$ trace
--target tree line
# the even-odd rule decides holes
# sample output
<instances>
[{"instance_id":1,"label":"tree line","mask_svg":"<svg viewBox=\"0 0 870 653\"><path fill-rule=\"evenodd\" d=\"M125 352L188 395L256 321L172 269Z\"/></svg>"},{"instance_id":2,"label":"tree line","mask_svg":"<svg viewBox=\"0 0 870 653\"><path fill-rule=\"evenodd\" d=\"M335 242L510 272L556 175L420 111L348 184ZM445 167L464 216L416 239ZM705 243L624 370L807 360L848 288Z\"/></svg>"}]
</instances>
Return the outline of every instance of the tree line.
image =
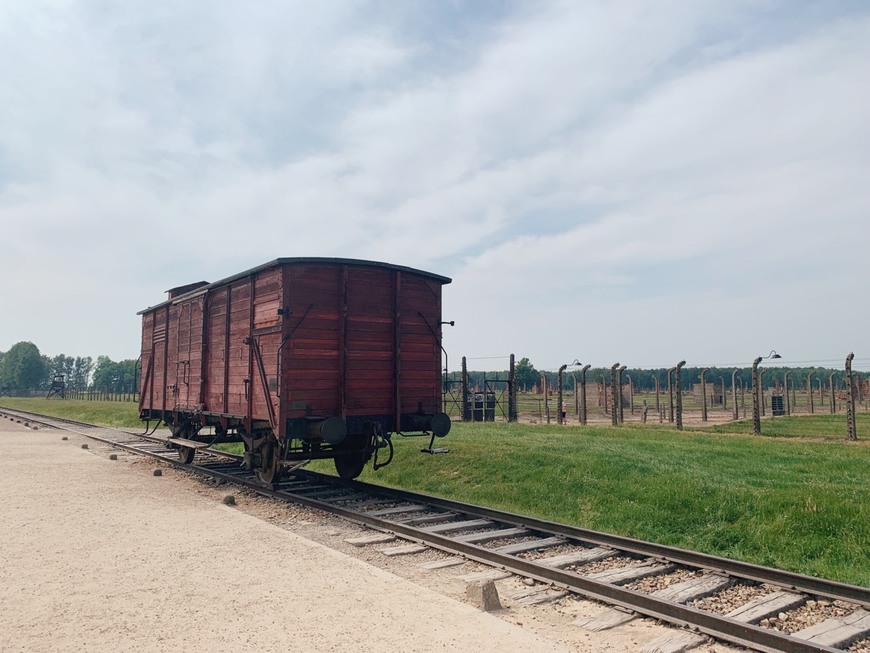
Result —
<instances>
[{"instance_id":1,"label":"tree line","mask_svg":"<svg viewBox=\"0 0 870 653\"><path fill-rule=\"evenodd\" d=\"M93 390L102 392L131 393L138 391L138 361L129 359L116 362L107 356L98 356L95 361L89 356L84 357L59 354L53 357L42 355L38 347L31 342L23 341L15 344L6 352L0 352L0 390L6 393L48 390L56 377L63 376L66 389L80 391Z\"/></svg>"},{"instance_id":2,"label":"tree line","mask_svg":"<svg viewBox=\"0 0 870 653\"><path fill-rule=\"evenodd\" d=\"M95 361L90 357L70 356L59 354L53 357L42 355L35 343L23 341L15 344L6 352L0 352L0 391L11 392L48 390L54 377L63 375L66 389L82 391L91 390L103 392L136 392L138 388L138 361L130 359L115 362L107 356L98 356ZM790 382L795 387L804 387L809 373L814 373L814 385L820 380L827 387L832 373L835 385L843 387L845 383L845 371L821 367L782 367L765 365L761 384L766 388L781 385L786 371L790 373ZM550 389L558 386L558 372L549 370L538 371L528 358L524 357L515 363L516 384L520 391L530 391L536 387L540 388L544 376ZM623 383L630 382L637 391L654 391L656 378L662 388L667 387L667 368L650 369L628 368L623 371ZM470 386L483 388L487 381L508 380L509 371L468 371ZM723 380L729 389L734 368L710 367L706 374L706 383L722 385ZM683 367L681 371L681 389L687 389L700 382L702 367ZM586 374L587 383L610 382L610 368L590 368ZM738 368L736 379L746 387L751 386L751 367ZM565 389L571 389L574 383L572 376L578 368L570 367L565 370L564 379ZM452 371L446 381L459 382L461 374Z\"/></svg>"},{"instance_id":3,"label":"tree line","mask_svg":"<svg viewBox=\"0 0 870 653\"><path fill-rule=\"evenodd\" d=\"M835 386L843 387L845 383L845 371L822 367L790 367L763 365L758 368L763 371L761 382L764 388L782 386L784 373L789 372L789 387L804 388L809 374L813 372L813 383L816 388L820 379L827 389L832 373ZM538 371L529 359L524 357L515 362L516 383L519 391L530 391L541 386L545 377L549 388L557 388L558 372L549 370ZM732 374L736 368L700 367L682 367L680 385L686 391L701 382L701 372L706 368L705 381L713 392L713 386L721 387L722 381L730 390ZM622 372L623 384L630 382L637 391L655 391L657 378L661 388L667 388L668 368L647 369L627 368ZM508 380L509 370L498 371L468 371L470 387L483 388L485 383L497 380ZM586 380L588 384L610 383L611 369L607 368L590 368L586 373ZM752 368L748 367L738 368L735 377L738 386L750 387ZM573 388L573 374L577 374L579 381L578 367L568 367L563 374L563 386L569 390ZM451 372L447 377L447 381L458 383L461 379L461 372Z\"/></svg>"}]
</instances>

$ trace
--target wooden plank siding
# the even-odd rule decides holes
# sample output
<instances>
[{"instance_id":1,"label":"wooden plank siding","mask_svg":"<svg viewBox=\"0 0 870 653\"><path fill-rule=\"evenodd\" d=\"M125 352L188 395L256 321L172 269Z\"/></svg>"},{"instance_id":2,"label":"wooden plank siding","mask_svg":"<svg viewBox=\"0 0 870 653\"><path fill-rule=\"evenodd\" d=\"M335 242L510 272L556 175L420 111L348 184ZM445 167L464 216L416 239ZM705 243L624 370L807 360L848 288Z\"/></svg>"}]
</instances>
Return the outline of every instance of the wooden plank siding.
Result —
<instances>
[{"instance_id":1,"label":"wooden plank siding","mask_svg":"<svg viewBox=\"0 0 870 653\"><path fill-rule=\"evenodd\" d=\"M264 388L259 370L252 367L251 387L253 393L252 414L257 419L268 418L267 396L275 415L279 416L278 375L278 351L282 338L281 317L278 312L283 300L282 291L283 277L281 268L277 267L258 273L254 280L253 317L252 334L256 338L266 379L266 388Z\"/></svg>"},{"instance_id":2,"label":"wooden plank siding","mask_svg":"<svg viewBox=\"0 0 870 653\"><path fill-rule=\"evenodd\" d=\"M206 386L204 394L204 403L207 410L218 413L227 413L226 396L226 370L228 345L227 341L228 331L228 302L229 290L226 286L215 290L209 294L206 324L206 341L205 370Z\"/></svg>"},{"instance_id":3,"label":"wooden plank siding","mask_svg":"<svg viewBox=\"0 0 870 653\"><path fill-rule=\"evenodd\" d=\"M339 314L342 303L341 281L343 273L338 265L285 265L284 274L284 305L291 311L284 323L284 335L290 338L282 351L281 389L284 418L297 418L312 415L336 416L340 414L339 333Z\"/></svg>"},{"instance_id":4,"label":"wooden plank siding","mask_svg":"<svg viewBox=\"0 0 870 653\"><path fill-rule=\"evenodd\" d=\"M401 341L402 373L400 390L402 399L401 413L415 413L421 403L424 412L430 413L441 410L441 351L440 347L441 315L441 285L431 280L416 276L404 275L402 292L403 318L401 325Z\"/></svg>"},{"instance_id":5,"label":"wooden plank siding","mask_svg":"<svg viewBox=\"0 0 870 653\"><path fill-rule=\"evenodd\" d=\"M393 415L395 411L393 398L395 368L397 360L394 354L394 312L395 272L376 268L352 268L347 271L346 365L347 415Z\"/></svg>"},{"instance_id":6,"label":"wooden plank siding","mask_svg":"<svg viewBox=\"0 0 870 653\"><path fill-rule=\"evenodd\" d=\"M230 305L228 329L227 368L227 413L242 416L248 415L252 366L250 347L243 342L251 334L252 283L249 278L233 283L230 287Z\"/></svg>"}]
</instances>

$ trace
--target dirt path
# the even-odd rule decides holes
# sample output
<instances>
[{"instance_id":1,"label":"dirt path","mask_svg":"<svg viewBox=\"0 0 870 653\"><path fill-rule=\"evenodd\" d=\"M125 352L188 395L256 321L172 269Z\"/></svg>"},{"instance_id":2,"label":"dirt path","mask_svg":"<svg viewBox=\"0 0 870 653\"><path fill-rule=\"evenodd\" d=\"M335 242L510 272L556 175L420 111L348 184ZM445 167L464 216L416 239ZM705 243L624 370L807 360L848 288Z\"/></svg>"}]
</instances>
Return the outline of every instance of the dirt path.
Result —
<instances>
[{"instance_id":1,"label":"dirt path","mask_svg":"<svg viewBox=\"0 0 870 653\"><path fill-rule=\"evenodd\" d=\"M73 436L66 442L58 431L34 431L0 419L0 443L4 458L0 487L0 652L67 651L259 651L503 651L632 651L664 630L645 619L608 634L591 634L569 624L575 615L602 610L600 606L575 599L559 609L549 606L487 614L459 600L462 586L407 580L422 573L408 561L395 563L397 574L364 561L366 555L349 555L314 541L358 533L359 527L230 490L204 484L170 468L157 478L153 462L120 454L115 462L93 442L83 451L84 438ZM227 507L219 500L231 491L239 497L239 506Z\"/></svg>"}]
</instances>

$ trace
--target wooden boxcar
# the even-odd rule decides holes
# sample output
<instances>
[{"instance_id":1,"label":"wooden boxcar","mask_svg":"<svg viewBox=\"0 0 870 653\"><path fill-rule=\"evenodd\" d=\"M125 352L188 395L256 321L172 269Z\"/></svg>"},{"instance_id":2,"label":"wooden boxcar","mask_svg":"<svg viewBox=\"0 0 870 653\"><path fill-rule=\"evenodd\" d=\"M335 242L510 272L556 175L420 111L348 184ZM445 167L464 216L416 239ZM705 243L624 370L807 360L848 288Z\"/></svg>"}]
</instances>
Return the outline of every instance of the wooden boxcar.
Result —
<instances>
[{"instance_id":1,"label":"wooden boxcar","mask_svg":"<svg viewBox=\"0 0 870 653\"><path fill-rule=\"evenodd\" d=\"M172 428L171 444L184 462L191 462L196 449L217 442L244 442L246 464L264 483L277 483L286 462L332 457L342 478L356 478L373 455L376 468L392 460L392 433L447 435L451 420L441 411L441 290L451 279L403 266L360 260L319 258L281 258L214 283L199 282L170 290L168 300L143 311L139 418L162 421Z\"/></svg>"}]
</instances>

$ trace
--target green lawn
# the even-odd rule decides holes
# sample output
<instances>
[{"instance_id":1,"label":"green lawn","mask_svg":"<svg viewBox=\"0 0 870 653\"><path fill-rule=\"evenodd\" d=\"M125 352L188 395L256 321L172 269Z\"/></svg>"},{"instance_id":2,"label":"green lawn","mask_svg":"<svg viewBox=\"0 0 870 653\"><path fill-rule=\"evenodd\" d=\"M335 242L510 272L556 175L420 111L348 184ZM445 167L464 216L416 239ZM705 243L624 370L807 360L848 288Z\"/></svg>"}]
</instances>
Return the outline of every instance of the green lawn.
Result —
<instances>
[{"instance_id":1,"label":"green lawn","mask_svg":"<svg viewBox=\"0 0 870 653\"><path fill-rule=\"evenodd\" d=\"M786 417L765 417L761 423L761 435L767 437L825 439L840 441L845 440L847 433L846 414L833 414L797 415ZM753 426L751 416L749 419L704 428L704 432L751 434ZM870 440L870 414L858 410L856 417L856 424L859 439Z\"/></svg>"},{"instance_id":2,"label":"green lawn","mask_svg":"<svg viewBox=\"0 0 870 653\"><path fill-rule=\"evenodd\" d=\"M452 449L448 455L431 456L418 451L429 442L421 438L397 438L395 463L375 473L368 467L360 479L534 515L549 519L870 587L870 442L862 414L858 416L860 442L844 443L843 415L765 419L762 438L747 434L751 421L679 432L660 425L611 427L502 424L454 424L452 434L437 443ZM114 425L135 426L136 404L30 400L2 398L0 404ZM331 461L319 461L310 468L334 474Z\"/></svg>"},{"instance_id":3,"label":"green lawn","mask_svg":"<svg viewBox=\"0 0 870 653\"><path fill-rule=\"evenodd\" d=\"M31 398L4 397L0 397L0 406L12 409L20 409L80 421L130 429L144 428L143 423L138 420L138 404L134 402L120 402Z\"/></svg>"}]
</instances>

